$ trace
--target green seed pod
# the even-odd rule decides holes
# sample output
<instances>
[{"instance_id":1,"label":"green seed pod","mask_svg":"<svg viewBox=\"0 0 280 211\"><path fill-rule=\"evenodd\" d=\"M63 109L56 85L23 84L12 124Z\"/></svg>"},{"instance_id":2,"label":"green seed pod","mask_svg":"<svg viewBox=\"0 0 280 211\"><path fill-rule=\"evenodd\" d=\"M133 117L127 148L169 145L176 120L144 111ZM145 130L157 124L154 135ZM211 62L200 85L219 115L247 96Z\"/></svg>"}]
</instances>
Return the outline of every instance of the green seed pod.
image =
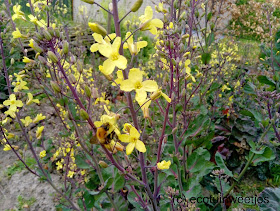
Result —
<instances>
[{"instance_id":1,"label":"green seed pod","mask_svg":"<svg viewBox=\"0 0 280 211\"><path fill-rule=\"evenodd\" d=\"M94 4L94 0L81 0L84 2L90 4Z\"/></svg>"},{"instance_id":2,"label":"green seed pod","mask_svg":"<svg viewBox=\"0 0 280 211\"><path fill-rule=\"evenodd\" d=\"M50 84L52 88L55 93L60 93L61 91L61 90L58 84L54 81L50 81Z\"/></svg>"},{"instance_id":3,"label":"green seed pod","mask_svg":"<svg viewBox=\"0 0 280 211\"><path fill-rule=\"evenodd\" d=\"M48 51L47 54L50 59L53 63L57 63L58 62L58 58L57 57L52 51Z\"/></svg>"},{"instance_id":4,"label":"green seed pod","mask_svg":"<svg viewBox=\"0 0 280 211\"><path fill-rule=\"evenodd\" d=\"M65 55L68 54L69 50L69 43L66 41L64 41L63 44L63 52Z\"/></svg>"},{"instance_id":5,"label":"green seed pod","mask_svg":"<svg viewBox=\"0 0 280 211\"><path fill-rule=\"evenodd\" d=\"M9 53L12 54L14 53L14 48L12 47Z\"/></svg>"},{"instance_id":6,"label":"green seed pod","mask_svg":"<svg viewBox=\"0 0 280 211\"><path fill-rule=\"evenodd\" d=\"M77 81L74 75L72 74L71 73L68 77L68 78L70 82L70 83L75 84L77 83Z\"/></svg>"},{"instance_id":7,"label":"green seed pod","mask_svg":"<svg viewBox=\"0 0 280 211\"><path fill-rule=\"evenodd\" d=\"M142 5L143 1L144 0L137 0L134 4L131 9L132 12L137 12Z\"/></svg>"},{"instance_id":8,"label":"green seed pod","mask_svg":"<svg viewBox=\"0 0 280 211\"><path fill-rule=\"evenodd\" d=\"M89 117L88 113L83 109L80 110L80 115L83 120L88 120L89 118Z\"/></svg>"},{"instance_id":9,"label":"green seed pod","mask_svg":"<svg viewBox=\"0 0 280 211\"><path fill-rule=\"evenodd\" d=\"M52 36L48 31L44 30L42 31L45 39L49 41L52 39Z\"/></svg>"},{"instance_id":10,"label":"green seed pod","mask_svg":"<svg viewBox=\"0 0 280 211\"><path fill-rule=\"evenodd\" d=\"M90 88L86 85L85 86L85 92L88 98L92 97L91 96L91 92Z\"/></svg>"},{"instance_id":11,"label":"green seed pod","mask_svg":"<svg viewBox=\"0 0 280 211\"><path fill-rule=\"evenodd\" d=\"M88 24L92 31L96 33L103 35L101 36L106 36L107 32L105 28L104 28L98 24L97 23L93 23L89 22Z\"/></svg>"}]
</instances>

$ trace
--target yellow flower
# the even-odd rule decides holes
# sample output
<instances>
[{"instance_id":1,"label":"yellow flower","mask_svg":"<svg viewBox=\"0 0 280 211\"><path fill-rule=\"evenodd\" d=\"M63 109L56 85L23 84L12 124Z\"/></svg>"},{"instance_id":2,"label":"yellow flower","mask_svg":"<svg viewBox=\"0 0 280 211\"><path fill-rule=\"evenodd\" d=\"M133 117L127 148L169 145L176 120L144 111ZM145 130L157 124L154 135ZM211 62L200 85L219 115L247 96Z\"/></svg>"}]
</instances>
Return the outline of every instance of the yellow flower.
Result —
<instances>
[{"instance_id":1,"label":"yellow flower","mask_svg":"<svg viewBox=\"0 0 280 211\"><path fill-rule=\"evenodd\" d=\"M23 36L19 30L18 28L15 29L17 30L12 33L13 38L22 38Z\"/></svg>"},{"instance_id":2,"label":"yellow flower","mask_svg":"<svg viewBox=\"0 0 280 211\"><path fill-rule=\"evenodd\" d=\"M9 110L4 112L6 115L10 115L10 117L15 118L16 117L16 113L14 113L18 110L14 110L10 109Z\"/></svg>"},{"instance_id":3,"label":"yellow flower","mask_svg":"<svg viewBox=\"0 0 280 211\"><path fill-rule=\"evenodd\" d=\"M19 19L26 20L24 16L24 14L21 10L21 5L17 5L19 4L13 6L13 12L16 14L13 14L12 19L12 20Z\"/></svg>"},{"instance_id":4,"label":"yellow flower","mask_svg":"<svg viewBox=\"0 0 280 211\"><path fill-rule=\"evenodd\" d=\"M37 139L41 139L43 130L44 130L44 126L40 126L39 128L38 126L36 133L36 137Z\"/></svg>"},{"instance_id":5,"label":"yellow flower","mask_svg":"<svg viewBox=\"0 0 280 211\"><path fill-rule=\"evenodd\" d=\"M12 150L11 149L10 145L6 144L5 143L3 150L6 151Z\"/></svg>"},{"instance_id":6,"label":"yellow flower","mask_svg":"<svg viewBox=\"0 0 280 211\"><path fill-rule=\"evenodd\" d=\"M45 119L46 117L47 116L43 116L40 112L40 114L37 114L37 115L33 121L33 123L38 123L40 121Z\"/></svg>"},{"instance_id":7,"label":"yellow flower","mask_svg":"<svg viewBox=\"0 0 280 211\"><path fill-rule=\"evenodd\" d=\"M29 63L33 61L34 60L29 59L28 57L24 56L22 61L25 63Z\"/></svg>"},{"instance_id":8,"label":"yellow flower","mask_svg":"<svg viewBox=\"0 0 280 211\"><path fill-rule=\"evenodd\" d=\"M46 150L44 150L40 152L40 158L44 158L46 155Z\"/></svg>"},{"instance_id":9,"label":"yellow flower","mask_svg":"<svg viewBox=\"0 0 280 211\"><path fill-rule=\"evenodd\" d=\"M133 55L137 55L140 51L140 49L146 47L147 45L147 41L143 41L135 42L134 44L133 37L131 34L131 32L127 32L126 34L126 38L127 40L125 44L124 42L124 49L127 49L128 48L132 56Z\"/></svg>"},{"instance_id":10,"label":"yellow flower","mask_svg":"<svg viewBox=\"0 0 280 211\"><path fill-rule=\"evenodd\" d=\"M163 162L157 163L157 168L160 170L169 169L170 165L171 165L171 161L170 160L166 162L165 160L161 161Z\"/></svg>"},{"instance_id":11,"label":"yellow flower","mask_svg":"<svg viewBox=\"0 0 280 211\"><path fill-rule=\"evenodd\" d=\"M28 127L32 122L32 118L31 120L30 116L26 116L28 117L25 117L25 119L21 119L21 122L25 125L23 126Z\"/></svg>"},{"instance_id":12,"label":"yellow flower","mask_svg":"<svg viewBox=\"0 0 280 211\"><path fill-rule=\"evenodd\" d=\"M140 30L144 31L149 30L152 34L156 35L157 33L157 28L163 28L163 22L161 20L157 19L152 19L153 17L153 11L151 7L152 6L147 6L145 10L145 14L139 17L141 23L140 28Z\"/></svg>"},{"instance_id":13,"label":"yellow flower","mask_svg":"<svg viewBox=\"0 0 280 211\"><path fill-rule=\"evenodd\" d=\"M16 98L15 94L11 94L8 100L5 100L3 103L3 105L7 106L11 106L9 108L9 110L16 111L18 107L22 107L23 105L22 101L20 100L16 100Z\"/></svg>"},{"instance_id":14,"label":"yellow flower","mask_svg":"<svg viewBox=\"0 0 280 211\"><path fill-rule=\"evenodd\" d=\"M136 95L135 99L139 102L141 102L147 98L147 92L153 92L157 90L158 88L158 86L156 82L152 80L147 80L143 82L143 72L141 71L137 68L131 68L128 77L128 79L123 81L120 85L121 90L128 92L134 90L136 91Z\"/></svg>"},{"instance_id":15,"label":"yellow flower","mask_svg":"<svg viewBox=\"0 0 280 211\"><path fill-rule=\"evenodd\" d=\"M25 85L28 83L22 80L19 81L15 82L14 82L11 84L15 86L14 91L14 92L18 92L22 90L28 90L29 88Z\"/></svg>"},{"instance_id":16,"label":"yellow flower","mask_svg":"<svg viewBox=\"0 0 280 211\"><path fill-rule=\"evenodd\" d=\"M156 6L155 7L158 13L159 12L167 13L167 10L163 8L163 3L159 3L159 4L160 5Z\"/></svg>"},{"instance_id":17,"label":"yellow flower","mask_svg":"<svg viewBox=\"0 0 280 211\"><path fill-rule=\"evenodd\" d=\"M228 85L223 85L221 89L223 93L225 90L232 90L228 87L226 86Z\"/></svg>"},{"instance_id":18,"label":"yellow flower","mask_svg":"<svg viewBox=\"0 0 280 211\"><path fill-rule=\"evenodd\" d=\"M109 134L114 131L117 135L121 133L120 132L117 125L118 116L116 115L112 116L106 115L102 115L100 119L100 121L96 121L95 120L94 125L99 128L100 127L103 125L107 125L108 127L107 134Z\"/></svg>"},{"instance_id":19,"label":"yellow flower","mask_svg":"<svg viewBox=\"0 0 280 211\"><path fill-rule=\"evenodd\" d=\"M72 178L73 178L74 174L74 171L70 171L70 169L67 175L67 177Z\"/></svg>"},{"instance_id":20,"label":"yellow flower","mask_svg":"<svg viewBox=\"0 0 280 211\"><path fill-rule=\"evenodd\" d=\"M138 151L139 151L143 153L146 152L146 148L143 142L139 140L140 136L140 134L135 127L131 127L130 130L129 135L127 134L123 134L118 136L120 141L127 143L129 143L126 147L126 154L129 155L131 154L135 147Z\"/></svg>"},{"instance_id":21,"label":"yellow flower","mask_svg":"<svg viewBox=\"0 0 280 211\"><path fill-rule=\"evenodd\" d=\"M57 168L57 170L59 170L63 168L63 165L64 159L61 159L61 161L56 162Z\"/></svg>"},{"instance_id":22,"label":"yellow flower","mask_svg":"<svg viewBox=\"0 0 280 211\"><path fill-rule=\"evenodd\" d=\"M92 53L97 51L101 48L102 48L102 45L110 45L110 41L115 39L116 35L115 33L110 34L103 39L102 35L95 33L91 36L93 36L96 42L96 43L93 44L90 49Z\"/></svg>"},{"instance_id":23,"label":"yellow flower","mask_svg":"<svg viewBox=\"0 0 280 211\"><path fill-rule=\"evenodd\" d=\"M31 22L40 27L41 27L45 28L47 24L46 23L44 20L40 20L40 22L37 18L30 14L29 16L28 14L28 16L30 20L30 22Z\"/></svg>"},{"instance_id":24,"label":"yellow flower","mask_svg":"<svg viewBox=\"0 0 280 211\"><path fill-rule=\"evenodd\" d=\"M33 95L31 93L27 93L28 97L28 100L26 101L26 105L29 105L33 103L33 102L37 104L40 104L40 101L37 99L33 99Z\"/></svg>"},{"instance_id":25,"label":"yellow flower","mask_svg":"<svg viewBox=\"0 0 280 211\"><path fill-rule=\"evenodd\" d=\"M114 70L116 66L121 69L125 69L127 66L127 59L123 56L119 54L119 50L121 43L121 39L120 37L116 37L112 45L111 44L101 45L103 46L99 48L99 52L104 56L108 58L108 59L104 61L103 65L104 71L102 72L106 75L110 75Z\"/></svg>"}]
</instances>

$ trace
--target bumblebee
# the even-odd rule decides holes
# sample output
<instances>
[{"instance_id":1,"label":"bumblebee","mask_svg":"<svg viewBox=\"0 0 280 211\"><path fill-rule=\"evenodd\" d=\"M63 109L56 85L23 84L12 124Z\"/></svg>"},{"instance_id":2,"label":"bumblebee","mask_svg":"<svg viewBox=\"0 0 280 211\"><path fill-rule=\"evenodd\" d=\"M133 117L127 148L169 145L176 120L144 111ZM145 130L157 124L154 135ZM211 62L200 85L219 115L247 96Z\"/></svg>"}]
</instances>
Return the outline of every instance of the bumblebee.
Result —
<instances>
[{"instance_id":1,"label":"bumblebee","mask_svg":"<svg viewBox=\"0 0 280 211\"><path fill-rule=\"evenodd\" d=\"M109 130L110 126L109 124L105 124L98 128L97 129L96 136L100 144L102 144L109 150L114 153L115 153L118 151L123 151L124 147L119 143L120 142L114 141L117 136L117 135L114 131L110 132Z\"/></svg>"},{"instance_id":2,"label":"bumblebee","mask_svg":"<svg viewBox=\"0 0 280 211\"><path fill-rule=\"evenodd\" d=\"M101 144L109 144L113 138L114 139L116 136L116 135L114 131L110 132L109 133L110 128L110 125L109 124L105 124L101 126L102 127L97 128L96 136L98 140Z\"/></svg>"}]
</instances>

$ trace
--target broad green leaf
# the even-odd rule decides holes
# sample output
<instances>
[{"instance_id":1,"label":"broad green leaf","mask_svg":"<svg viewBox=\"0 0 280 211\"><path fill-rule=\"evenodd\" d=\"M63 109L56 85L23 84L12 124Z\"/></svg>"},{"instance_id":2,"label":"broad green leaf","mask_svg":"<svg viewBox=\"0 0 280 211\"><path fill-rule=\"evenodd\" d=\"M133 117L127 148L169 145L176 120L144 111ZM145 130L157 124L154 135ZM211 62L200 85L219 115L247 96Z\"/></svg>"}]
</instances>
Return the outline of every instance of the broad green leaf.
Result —
<instances>
[{"instance_id":1,"label":"broad green leaf","mask_svg":"<svg viewBox=\"0 0 280 211\"><path fill-rule=\"evenodd\" d=\"M117 192L124 187L125 181L124 177L118 173L114 180L114 191Z\"/></svg>"},{"instance_id":2,"label":"broad green leaf","mask_svg":"<svg viewBox=\"0 0 280 211\"><path fill-rule=\"evenodd\" d=\"M264 75L261 75L257 77L258 81L263 84L266 84L271 86L275 86L275 82L271 79L268 77Z\"/></svg>"},{"instance_id":3,"label":"broad green leaf","mask_svg":"<svg viewBox=\"0 0 280 211\"><path fill-rule=\"evenodd\" d=\"M205 65L209 64L209 63L211 59L211 53L204 53L201 55L201 59L204 65L205 63Z\"/></svg>"},{"instance_id":4,"label":"broad green leaf","mask_svg":"<svg viewBox=\"0 0 280 211\"><path fill-rule=\"evenodd\" d=\"M75 157L75 162L78 167L82 169L89 169L92 167L86 162L87 158L86 157L79 154L78 153Z\"/></svg>"},{"instance_id":5,"label":"broad green leaf","mask_svg":"<svg viewBox=\"0 0 280 211\"><path fill-rule=\"evenodd\" d=\"M225 164L221 154L218 152L216 152L215 156L215 160L217 164L220 168L224 170L224 173L232 177L233 175L231 171L227 168Z\"/></svg>"},{"instance_id":6,"label":"broad green leaf","mask_svg":"<svg viewBox=\"0 0 280 211\"><path fill-rule=\"evenodd\" d=\"M275 159L275 155L271 149L269 147L265 147L265 148L262 154L256 154L254 157L252 162L255 167L258 163L268 161ZM249 157L251 153L254 153L250 151L249 155Z\"/></svg>"},{"instance_id":7,"label":"broad green leaf","mask_svg":"<svg viewBox=\"0 0 280 211\"><path fill-rule=\"evenodd\" d=\"M258 196L263 199L262 202L259 199L258 205L261 211L279 211L280 205L280 188L275 188L267 187L269 188L265 188L263 192Z\"/></svg>"}]
</instances>

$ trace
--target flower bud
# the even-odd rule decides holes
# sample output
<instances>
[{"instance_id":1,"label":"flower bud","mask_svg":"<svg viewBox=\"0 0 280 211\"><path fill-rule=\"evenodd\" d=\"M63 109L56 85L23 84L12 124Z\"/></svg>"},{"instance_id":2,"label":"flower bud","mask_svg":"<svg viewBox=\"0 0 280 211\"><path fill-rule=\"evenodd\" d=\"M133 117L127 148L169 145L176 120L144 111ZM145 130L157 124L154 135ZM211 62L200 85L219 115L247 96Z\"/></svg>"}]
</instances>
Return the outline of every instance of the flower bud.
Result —
<instances>
[{"instance_id":1,"label":"flower bud","mask_svg":"<svg viewBox=\"0 0 280 211\"><path fill-rule=\"evenodd\" d=\"M54 29L52 27L48 27L47 29L49 33L50 33L52 37L55 35Z\"/></svg>"},{"instance_id":2,"label":"flower bud","mask_svg":"<svg viewBox=\"0 0 280 211\"><path fill-rule=\"evenodd\" d=\"M33 44L33 48L36 52L41 53L43 52L43 49L42 48L38 46L38 45L34 40Z\"/></svg>"},{"instance_id":3,"label":"flower bud","mask_svg":"<svg viewBox=\"0 0 280 211\"><path fill-rule=\"evenodd\" d=\"M182 40L183 39L189 38L190 35L188 34L186 34L182 36Z\"/></svg>"},{"instance_id":4,"label":"flower bud","mask_svg":"<svg viewBox=\"0 0 280 211\"><path fill-rule=\"evenodd\" d=\"M74 75L72 74L71 74L68 76L70 83L75 84L77 83L77 81Z\"/></svg>"},{"instance_id":5,"label":"flower bud","mask_svg":"<svg viewBox=\"0 0 280 211\"><path fill-rule=\"evenodd\" d=\"M108 164L107 163L103 161L99 161L99 165L103 168L107 168L108 166Z\"/></svg>"},{"instance_id":6,"label":"flower bud","mask_svg":"<svg viewBox=\"0 0 280 211\"><path fill-rule=\"evenodd\" d=\"M88 113L83 109L80 110L80 115L83 120L88 120L89 118L89 117Z\"/></svg>"},{"instance_id":7,"label":"flower bud","mask_svg":"<svg viewBox=\"0 0 280 211\"><path fill-rule=\"evenodd\" d=\"M153 93L150 97L151 100L155 100L159 98L161 95L161 90L159 89Z\"/></svg>"},{"instance_id":8,"label":"flower bud","mask_svg":"<svg viewBox=\"0 0 280 211\"><path fill-rule=\"evenodd\" d=\"M63 44L63 52L65 55L68 54L69 50L69 43L66 41L64 41Z\"/></svg>"},{"instance_id":9,"label":"flower bud","mask_svg":"<svg viewBox=\"0 0 280 211\"><path fill-rule=\"evenodd\" d=\"M85 86L85 92L88 98L92 97L91 96L91 92L90 88L86 85Z\"/></svg>"},{"instance_id":10,"label":"flower bud","mask_svg":"<svg viewBox=\"0 0 280 211\"><path fill-rule=\"evenodd\" d=\"M132 12L137 12L142 5L143 1L144 0L137 0L134 4L131 9Z\"/></svg>"},{"instance_id":11,"label":"flower bud","mask_svg":"<svg viewBox=\"0 0 280 211\"><path fill-rule=\"evenodd\" d=\"M15 61L14 58L10 58L12 59L10 61L11 65L13 65Z\"/></svg>"},{"instance_id":12,"label":"flower bud","mask_svg":"<svg viewBox=\"0 0 280 211\"><path fill-rule=\"evenodd\" d=\"M88 24L92 31L96 33L103 35L101 36L106 36L107 32L105 28L104 28L98 24L97 23L93 23L89 22Z\"/></svg>"},{"instance_id":13,"label":"flower bud","mask_svg":"<svg viewBox=\"0 0 280 211\"><path fill-rule=\"evenodd\" d=\"M42 31L45 39L49 41L52 39L52 35L46 30L44 30Z\"/></svg>"},{"instance_id":14,"label":"flower bud","mask_svg":"<svg viewBox=\"0 0 280 211\"><path fill-rule=\"evenodd\" d=\"M43 36L39 33L35 32L35 37L39 40L43 40Z\"/></svg>"},{"instance_id":15,"label":"flower bud","mask_svg":"<svg viewBox=\"0 0 280 211\"><path fill-rule=\"evenodd\" d=\"M81 60L78 60L77 63L77 69L81 74L83 71L83 65Z\"/></svg>"},{"instance_id":16,"label":"flower bud","mask_svg":"<svg viewBox=\"0 0 280 211\"><path fill-rule=\"evenodd\" d=\"M81 0L84 2L90 4L94 4L94 0Z\"/></svg>"},{"instance_id":17,"label":"flower bud","mask_svg":"<svg viewBox=\"0 0 280 211\"><path fill-rule=\"evenodd\" d=\"M60 93L61 91L61 90L58 84L54 81L50 81L50 84L52 88L55 93Z\"/></svg>"},{"instance_id":18,"label":"flower bud","mask_svg":"<svg viewBox=\"0 0 280 211\"><path fill-rule=\"evenodd\" d=\"M98 98L99 95L97 89L93 87L91 90L91 94L94 99Z\"/></svg>"},{"instance_id":19,"label":"flower bud","mask_svg":"<svg viewBox=\"0 0 280 211\"><path fill-rule=\"evenodd\" d=\"M150 23L152 19L147 21L146 22L141 25L140 24L140 29L141 31L145 31L150 29Z\"/></svg>"},{"instance_id":20,"label":"flower bud","mask_svg":"<svg viewBox=\"0 0 280 211\"><path fill-rule=\"evenodd\" d=\"M57 57L52 51L48 51L47 54L49 58L53 63L57 63L58 62L58 58Z\"/></svg>"}]
</instances>

